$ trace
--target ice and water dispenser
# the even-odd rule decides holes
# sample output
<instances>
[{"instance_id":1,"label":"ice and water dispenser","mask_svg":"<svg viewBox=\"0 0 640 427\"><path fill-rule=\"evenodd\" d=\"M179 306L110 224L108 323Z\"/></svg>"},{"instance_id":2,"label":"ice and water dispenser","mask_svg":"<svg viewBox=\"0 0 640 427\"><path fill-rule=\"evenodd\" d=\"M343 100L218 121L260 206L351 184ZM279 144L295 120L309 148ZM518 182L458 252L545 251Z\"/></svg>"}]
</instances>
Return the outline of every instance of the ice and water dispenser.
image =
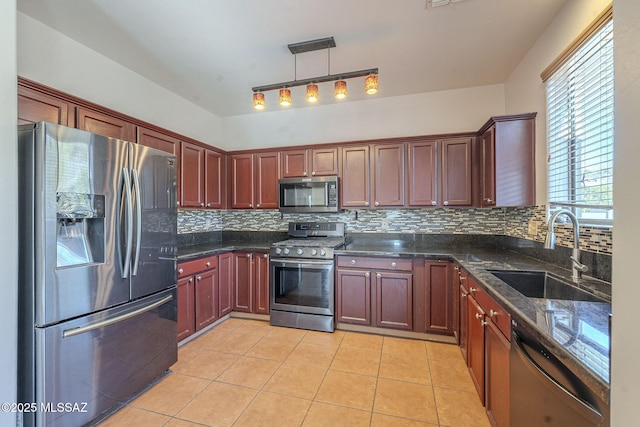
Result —
<instances>
[{"instance_id":1,"label":"ice and water dispenser","mask_svg":"<svg viewBox=\"0 0 640 427\"><path fill-rule=\"evenodd\" d=\"M77 193L57 193L57 267L67 267L92 263L99 263L104 262L104 227L105 197L101 195Z\"/></svg>"}]
</instances>

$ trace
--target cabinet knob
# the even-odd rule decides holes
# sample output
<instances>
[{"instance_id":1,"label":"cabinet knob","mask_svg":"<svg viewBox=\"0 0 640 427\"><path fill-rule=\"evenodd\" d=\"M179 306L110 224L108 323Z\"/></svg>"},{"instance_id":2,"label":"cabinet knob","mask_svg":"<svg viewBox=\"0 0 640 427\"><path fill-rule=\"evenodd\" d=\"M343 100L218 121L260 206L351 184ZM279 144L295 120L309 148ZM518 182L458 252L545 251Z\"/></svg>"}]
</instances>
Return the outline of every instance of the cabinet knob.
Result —
<instances>
[{"instance_id":1,"label":"cabinet knob","mask_svg":"<svg viewBox=\"0 0 640 427\"><path fill-rule=\"evenodd\" d=\"M494 310L490 310L489 315L490 317L494 317L498 315L499 314L498 312Z\"/></svg>"},{"instance_id":2,"label":"cabinet knob","mask_svg":"<svg viewBox=\"0 0 640 427\"><path fill-rule=\"evenodd\" d=\"M312 171L312 176L315 176L316 175L316 171Z\"/></svg>"},{"instance_id":3,"label":"cabinet knob","mask_svg":"<svg viewBox=\"0 0 640 427\"><path fill-rule=\"evenodd\" d=\"M466 298L467 296L467 294L465 293L461 293L461 298Z\"/></svg>"},{"instance_id":4,"label":"cabinet knob","mask_svg":"<svg viewBox=\"0 0 640 427\"><path fill-rule=\"evenodd\" d=\"M394 260L391 264L392 269L393 268L396 268L397 266L397 264Z\"/></svg>"},{"instance_id":5,"label":"cabinet knob","mask_svg":"<svg viewBox=\"0 0 640 427\"><path fill-rule=\"evenodd\" d=\"M365 275L366 278L369 278L370 277L370 273L368 272L366 272Z\"/></svg>"},{"instance_id":6,"label":"cabinet knob","mask_svg":"<svg viewBox=\"0 0 640 427\"><path fill-rule=\"evenodd\" d=\"M202 276L197 276L196 279L198 281L202 280Z\"/></svg>"},{"instance_id":7,"label":"cabinet knob","mask_svg":"<svg viewBox=\"0 0 640 427\"><path fill-rule=\"evenodd\" d=\"M176 201L176 205L179 206L180 206L180 201Z\"/></svg>"},{"instance_id":8,"label":"cabinet knob","mask_svg":"<svg viewBox=\"0 0 640 427\"><path fill-rule=\"evenodd\" d=\"M367 201L365 201L364 204L364 206L369 206L369 202Z\"/></svg>"},{"instance_id":9,"label":"cabinet knob","mask_svg":"<svg viewBox=\"0 0 640 427\"><path fill-rule=\"evenodd\" d=\"M246 257L251 257L252 255L253 254L250 253L246 254Z\"/></svg>"},{"instance_id":10,"label":"cabinet knob","mask_svg":"<svg viewBox=\"0 0 640 427\"><path fill-rule=\"evenodd\" d=\"M477 290L477 288L470 287L469 290L470 293L475 293Z\"/></svg>"},{"instance_id":11,"label":"cabinet knob","mask_svg":"<svg viewBox=\"0 0 640 427\"><path fill-rule=\"evenodd\" d=\"M462 275L461 274L459 278L460 280L461 281L467 280L466 279L466 277Z\"/></svg>"},{"instance_id":12,"label":"cabinet knob","mask_svg":"<svg viewBox=\"0 0 640 427\"><path fill-rule=\"evenodd\" d=\"M454 266L454 270L457 271L459 271L459 267L458 266Z\"/></svg>"},{"instance_id":13,"label":"cabinet knob","mask_svg":"<svg viewBox=\"0 0 640 427\"><path fill-rule=\"evenodd\" d=\"M211 207L211 205L212 204L208 203L207 202L206 207L210 208L208 207Z\"/></svg>"},{"instance_id":14,"label":"cabinet knob","mask_svg":"<svg viewBox=\"0 0 640 427\"><path fill-rule=\"evenodd\" d=\"M204 207L204 203L200 203L200 206L203 207Z\"/></svg>"},{"instance_id":15,"label":"cabinet knob","mask_svg":"<svg viewBox=\"0 0 640 427\"><path fill-rule=\"evenodd\" d=\"M184 272L183 268L179 268L178 271L179 274L182 274Z\"/></svg>"},{"instance_id":16,"label":"cabinet knob","mask_svg":"<svg viewBox=\"0 0 640 427\"><path fill-rule=\"evenodd\" d=\"M303 176L307 176L308 175L307 172L303 172Z\"/></svg>"},{"instance_id":17,"label":"cabinet knob","mask_svg":"<svg viewBox=\"0 0 640 427\"><path fill-rule=\"evenodd\" d=\"M257 204L256 207L259 208L260 208L260 204Z\"/></svg>"},{"instance_id":18,"label":"cabinet knob","mask_svg":"<svg viewBox=\"0 0 640 427\"><path fill-rule=\"evenodd\" d=\"M354 259L352 259L351 262L352 265L355 265L356 264L356 260Z\"/></svg>"},{"instance_id":19,"label":"cabinet knob","mask_svg":"<svg viewBox=\"0 0 640 427\"><path fill-rule=\"evenodd\" d=\"M210 267L211 265L211 263L209 262L207 262L205 263L206 267Z\"/></svg>"},{"instance_id":20,"label":"cabinet knob","mask_svg":"<svg viewBox=\"0 0 640 427\"><path fill-rule=\"evenodd\" d=\"M193 278L189 278L188 283L193 283Z\"/></svg>"},{"instance_id":21,"label":"cabinet knob","mask_svg":"<svg viewBox=\"0 0 640 427\"><path fill-rule=\"evenodd\" d=\"M444 204L446 206L450 205L449 204L449 202L448 201L444 201L443 205Z\"/></svg>"},{"instance_id":22,"label":"cabinet knob","mask_svg":"<svg viewBox=\"0 0 640 427\"><path fill-rule=\"evenodd\" d=\"M379 206L379 202L377 200L374 204L376 207Z\"/></svg>"},{"instance_id":23,"label":"cabinet knob","mask_svg":"<svg viewBox=\"0 0 640 427\"><path fill-rule=\"evenodd\" d=\"M248 208L252 208L253 206L253 205L251 202L248 206L250 207Z\"/></svg>"},{"instance_id":24,"label":"cabinet knob","mask_svg":"<svg viewBox=\"0 0 640 427\"><path fill-rule=\"evenodd\" d=\"M483 315L479 313L476 313L475 316L476 319L482 319Z\"/></svg>"},{"instance_id":25,"label":"cabinet knob","mask_svg":"<svg viewBox=\"0 0 640 427\"><path fill-rule=\"evenodd\" d=\"M266 254L263 254L263 258L267 259L268 258L268 254L264 253Z\"/></svg>"},{"instance_id":26,"label":"cabinet knob","mask_svg":"<svg viewBox=\"0 0 640 427\"><path fill-rule=\"evenodd\" d=\"M487 325L489 323L486 321L481 321L480 323L483 327Z\"/></svg>"},{"instance_id":27,"label":"cabinet knob","mask_svg":"<svg viewBox=\"0 0 640 427\"><path fill-rule=\"evenodd\" d=\"M431 201L431 205L434 206L436 206L437 202L436 204L436 201Z\"/></svg>"},{"instance_id":28,"label":"cabinet knob","mask_svg":"<svg viewBox=\"0 0 640 427\"><path fill-rule=\"evenodd\" d=\"M381 273L377 273L376 276L377 278L381 278L382 276L382 274Z\"/></svg>"}]
</instances>

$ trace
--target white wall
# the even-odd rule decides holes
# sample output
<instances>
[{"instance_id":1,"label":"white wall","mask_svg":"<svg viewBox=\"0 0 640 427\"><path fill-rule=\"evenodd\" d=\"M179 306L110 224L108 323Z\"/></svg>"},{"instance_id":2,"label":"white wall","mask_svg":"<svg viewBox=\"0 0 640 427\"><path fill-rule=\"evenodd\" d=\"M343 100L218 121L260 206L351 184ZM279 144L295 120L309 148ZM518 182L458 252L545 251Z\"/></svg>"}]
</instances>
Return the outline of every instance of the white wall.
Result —
<instances>
[{"instance_id":1,"label":"white wall","mask_svg":"<svg viewBox=\"0 0 640 427\"><path fill-rule=\"evenodd\" d=\"M493 115L504 114L504 85L486 86L377 99L287 110L267 111L254 114L222 118L222 148L230 150L237 149L335 142L468 131L476 131Z\"/></svg>"},{"instance_id":2,"label":"white wall","mask_svg":"<svg viewBox=\"0 0 640 427\"><path fill-rule=\"evenodd\" d=\"M16 62L16 7L15 0L0 1L0 85L0 149L2 153L0 157L0 182L2 182L2 194L3 206L0 210L0 223L2 227L0 238L0 268L2 275L0 306L0 371L2 380L0 387L0 402L16 402L17 332L17 314L18 256L17 252L18 240L16 224L18 220L17 207L18 194L17 171L17 149ZM15 426L15 413L0 411L0 426Z\"/></svg>"},{"instance_id":3,"label":"white wall","mask_svg":"<svg viewBox=\"0 0 640 427\"><path fill-rule=\"evenodd\" d=\"M536 196L538 205L546 204L547 183L546 170L547 163L546 98L545 88L540 77L541 73L593 20L612 0L568 0L545 31L505 82L505 104L507 114L528 111L538 111L536 122Z\"/></svg>"},{"instance_id":4,"label":"white wall","mask_svg":"<svg viewBox=\"0 0 640 427\"><path fill-rule=\"evenodd\" d=\"M640 240L640 226L638 221L640 210L640 194L637 187L640 180L640 146L637 139L640 134L640 38L640 8L636 0L614 0L615 113L614 186L614 204L615 208L613 250L613 288L612 389L613 427L638 425L638 404L640 400L640 365L637 360L640 352L638 304L640 300L640 281L638 277L638 247Z\"/></svg>"},{"instance_id":5,"label":"white wall","mask_svg":"<svg viewBox=\"0 0 640 427\"><path fill-rule=\"evenodd\" d=\"M18 75L159 126L176 132L214 146L219 146L221 134L220 118L162 87L32 18L18 11Z\"/></svg>"}]
</instances>

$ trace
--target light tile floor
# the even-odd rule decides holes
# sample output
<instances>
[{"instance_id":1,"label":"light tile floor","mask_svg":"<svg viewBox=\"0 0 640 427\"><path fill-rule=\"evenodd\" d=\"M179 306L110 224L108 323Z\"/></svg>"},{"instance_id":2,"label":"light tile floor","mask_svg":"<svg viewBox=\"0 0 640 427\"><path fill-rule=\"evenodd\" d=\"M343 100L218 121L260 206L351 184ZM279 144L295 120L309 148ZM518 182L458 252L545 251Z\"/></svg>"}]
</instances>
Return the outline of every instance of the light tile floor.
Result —
<instances>
[{"instance_id":1,"label":"light tile floor","mask_svg":"<svg viewBox=\"0 0 640 427\"><path fill-rule=\"evenodd\" d=\"M177 363L171 368L172 372L102 423L100 427L131 426L159 426L176 427L199 426L331 426L423 426L482 427L489 426L489 422L472 383L459 349L454 345L341 331L332 334L271 326L261 321L231 318L179 349Z\"/></svg>"}]
</instances>

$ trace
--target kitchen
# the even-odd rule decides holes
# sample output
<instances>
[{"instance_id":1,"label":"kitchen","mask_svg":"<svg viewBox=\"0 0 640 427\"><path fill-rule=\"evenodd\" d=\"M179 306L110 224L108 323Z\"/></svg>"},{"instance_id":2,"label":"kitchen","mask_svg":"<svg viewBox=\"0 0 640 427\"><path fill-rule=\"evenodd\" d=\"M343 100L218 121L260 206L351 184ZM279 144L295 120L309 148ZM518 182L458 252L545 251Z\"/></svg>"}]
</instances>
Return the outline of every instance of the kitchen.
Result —
<instances>
[{"instance_id":1,"label":"kitchen","mask_svg":"<svg viewBox=\"0 0 640 427\"><path fill-rule=\"evenodd\" d=\"M506 101L507 109L504 105L505 101L499 102L497 108L486 108L481 115L479 111L476 118L471 121L478 124L474 127L479 127L482 123L491 113L487 114L487 111L496 111L497 113L510 112L535 111L543 111L544 106L532 105L531 101L527 101L527 93L521 93L519 88L521 87L523 92L527 92L526 85L519 85L516 78L519 73L514 73L504 86L499 84L497 89L501 95L503 90L507 99ZM632 343L627 344L622 340L616 340L616 328L618 324L614 320L614 336L613 340L615 349L621 349L614 352L614 374L612 383L614 386L613 396L614 414L616 414L615 409L616 402L615 393L616 382L615 365L615 352L619 352L619 358L627 357L632 352L623 350L625 345L632 345ZM68 93L81 94L88 90L82 87L88 83L90 86L91 82L85 81L83 84L83 78L77 79L70 79L74 81L68 81L65 83L53 84L57 82L50 82L50 86L56 86L60 89L65 89ZM540 64L536 64L531 68L536 68L530 72L531 76L535 76L535 84L536 88L540 83L538 75L540 71L559 51L563 49L563 46L555 46L550 49L555 51L544 54L537 51L533 52L532 55L537 54L543 55L548 58L545 60L539 59ZM479 88L465 92L459 93L455 91L454 92L446 94L454 98L464 99L468 96L472 98L475 96L481 96L485 94L491 99L495 100L501 96L496 96L496 94L492 88ZM269 134L268 129L274 129L274 135L277 135L276 131L277 131L279 127L285 125L289 113L293 113L293 111L285 113L283 117L285 121L284 123L278 123L277 120L264 118L264 123L262 123L262 118L256 119L261 122L256 124L257 128L264 130L265 134ZM25 67L28 60L28 58L22 58L18 63L20 65L18 74L44 83L48 83L48 77L44 75L38 75L38 71L34 69L33 71L20 70L21 67ZM325 140L331 139L339 141L356 140L366 139L368 136L365 131L366 127L362 126L362 132L356 132L355 129L348 132L358 133L355 135L349 135L338 134L331 138L326 138ZM229 119L230 127L230 131L237 134L237 140L240 141L243 134L245 133L235 130L244 128L243 117L236 117ZM623 237L622 233L616 235L616 240L614 244L617 246L620 242L624 243L625 239L630 239L633 235L634 229L631 210L629 213L629 222L630 226L628 230L624 228L625 232ZM624 268L624 264L630 266L634 265L632 260L626 263L618 262L618 260L624 260L625 254L624 247L623 245L623 250L618 251L616 248L616 263L614 263L614 278L618 274L625 278L624 273L616 273L616 268ZM625 217L624 212L625 203L633 203L634 199L633 194L629 194L629 200L622 200L619 205L617 199L616 202L617 209L616 216L616 223L617 225L619 220L624 221ZM583 23L575 23L576 30L572 34L566 36L567 40L563 43L558 42L558 44L566 45L584 26L593 16L588 17L590 18L585 18ZM168 127L180 131L184 128L198 127L193 123L189 123L189 120L197 120L193 117L186 120L178 126L175 127L166 125ZM303 112L297 112L297 116L299 113L299 120L304 120L306 116L310 120L314 120L314 115L313 108L308 108ZM20 15L21 19L19 23L18 29L36 25L36 23L31 21L24 16ZM621 282L614 292L622 291L624 295L633 295L633 291L629 290L630 294L626 294L625 284ZM544 147L544 131L538 131L538 147ZM624 318L625 311L618 312L615 305L616 301L614 296L614 313L616 313L616 319ZM617 127L617 131L625 128L624 126L633 126L633 120L629 120ZM544 185L538 184L538 197L545 197ZM623 155L615 157L622 160L624 166L625 160L629 161L633 157ZM409 124L408 129L404 130L398 134L402 135L414 133ZM633 168L624 168L625 178L628 182L626 175L633 173ZM623 384L626 378L632 378L627 371L620 380ZM629 18L625 13L625 16L620 18L622 27L624 28L625 19ZM632 299L631 297L625 297L618 302L622 304ZM150 122L157 122L164 123L164 120L147 118ZM519 70L521 74L525 74L529 72L527 67L523 66L523 70ZM599 7L594 7L594 14L597 14L602 5L599 2ZM616 196L619 194L624 194L624 187L619 190L616 190ZM104 104L110 104L108 100L109 95L105 94ZM80 47L72 45L68 46L72 51L78 49ZM619 3L623 9L624 7L624 2L616 2L614 5L616 8ZM621 404L625 401L625 393L620 396ZM421 130L417 134L426 134L432 132ZM89 98L93 98L96 100L102 100L101 96L96 97L86 96ZM433 102L437 102L440 99L434 95L432 99ZM214 217L210 219L210 224L215 224L216 218ZM413 123L418 121L416 120L411 120L410 113L407 112L409 120ZM114 108L119 106L118 101L111 104ZM623 320L620 320L621 327L628 323ZM544 172L539 171L538 176L540 177L544 177ZM631 255L633 246L630 246L627 252ZM542 165L545 163L538 158L538 164ZM539 119L536 126L542 126L541 121ZM69 43L69 39L65 39L61 43ZM50 37L42 37L41 40L45 40L50 39ZM15 336L15 331L7 335L10 336ZM618 206L622 206L622 213L618 210ZM48 70L39 71L45 74L49 72ZM620 110L617 110L616 116L618 119ZM159 111L157 114L162 117L163 112ZM631 56L628 60L631 61L636 60ZM234 122L239 122L238 126L233 126ZM569 8L567 14L572 16ZM636 62L631 62L632 69L635 63ZM135 104L135 99L133 99L131 105ZM142 114L131 114L135 116L140 116ZM11 247L12 243L8 243L7 247ZM15 34L9 38L15 39ZM442 111L443 106L439 105L440 110ZM309 138L310 139L309 143L316 142ZM282 145L274 143L273 146L277 146ZM532 57L528 57L528 59L533 61ZM140 111L145 110L145 108L140 108ZM624 99L624 93L620 99ZM45 30L40 27L40 31ZM628 34L623 33L623 37ZM378 135L373 135L372 137L380 136ZM216 145L213 141L211 145ZM621 425L625 425L624 424L621 420ZM87 54L91 56L92 52ZM13 84L15 85L15 80L13 80ZM445 115L446 111L441 114ZM615 165L619 166L620 162ZM25 61L25 63L21 63L21 61ZM462 129L466 131L470 129ZM187 133L186 129L183 133ZM544 158L544 154L542 154L542 158ZM8 221L6 222L10 223L13 221ZM632 283L631 279L628 283ZM9 313L12 311L5 311ZM629 397L630 401L633 400ZM623 221L621 224L625 224ZM625 147L624 143L622 146ZM122 87L127 87L126 85ZM272 122L271 124L267 122ZM236 138L231 139L236 140ZM141 117L145 118L146 116Z\"/></svg>"}]
</instances>

